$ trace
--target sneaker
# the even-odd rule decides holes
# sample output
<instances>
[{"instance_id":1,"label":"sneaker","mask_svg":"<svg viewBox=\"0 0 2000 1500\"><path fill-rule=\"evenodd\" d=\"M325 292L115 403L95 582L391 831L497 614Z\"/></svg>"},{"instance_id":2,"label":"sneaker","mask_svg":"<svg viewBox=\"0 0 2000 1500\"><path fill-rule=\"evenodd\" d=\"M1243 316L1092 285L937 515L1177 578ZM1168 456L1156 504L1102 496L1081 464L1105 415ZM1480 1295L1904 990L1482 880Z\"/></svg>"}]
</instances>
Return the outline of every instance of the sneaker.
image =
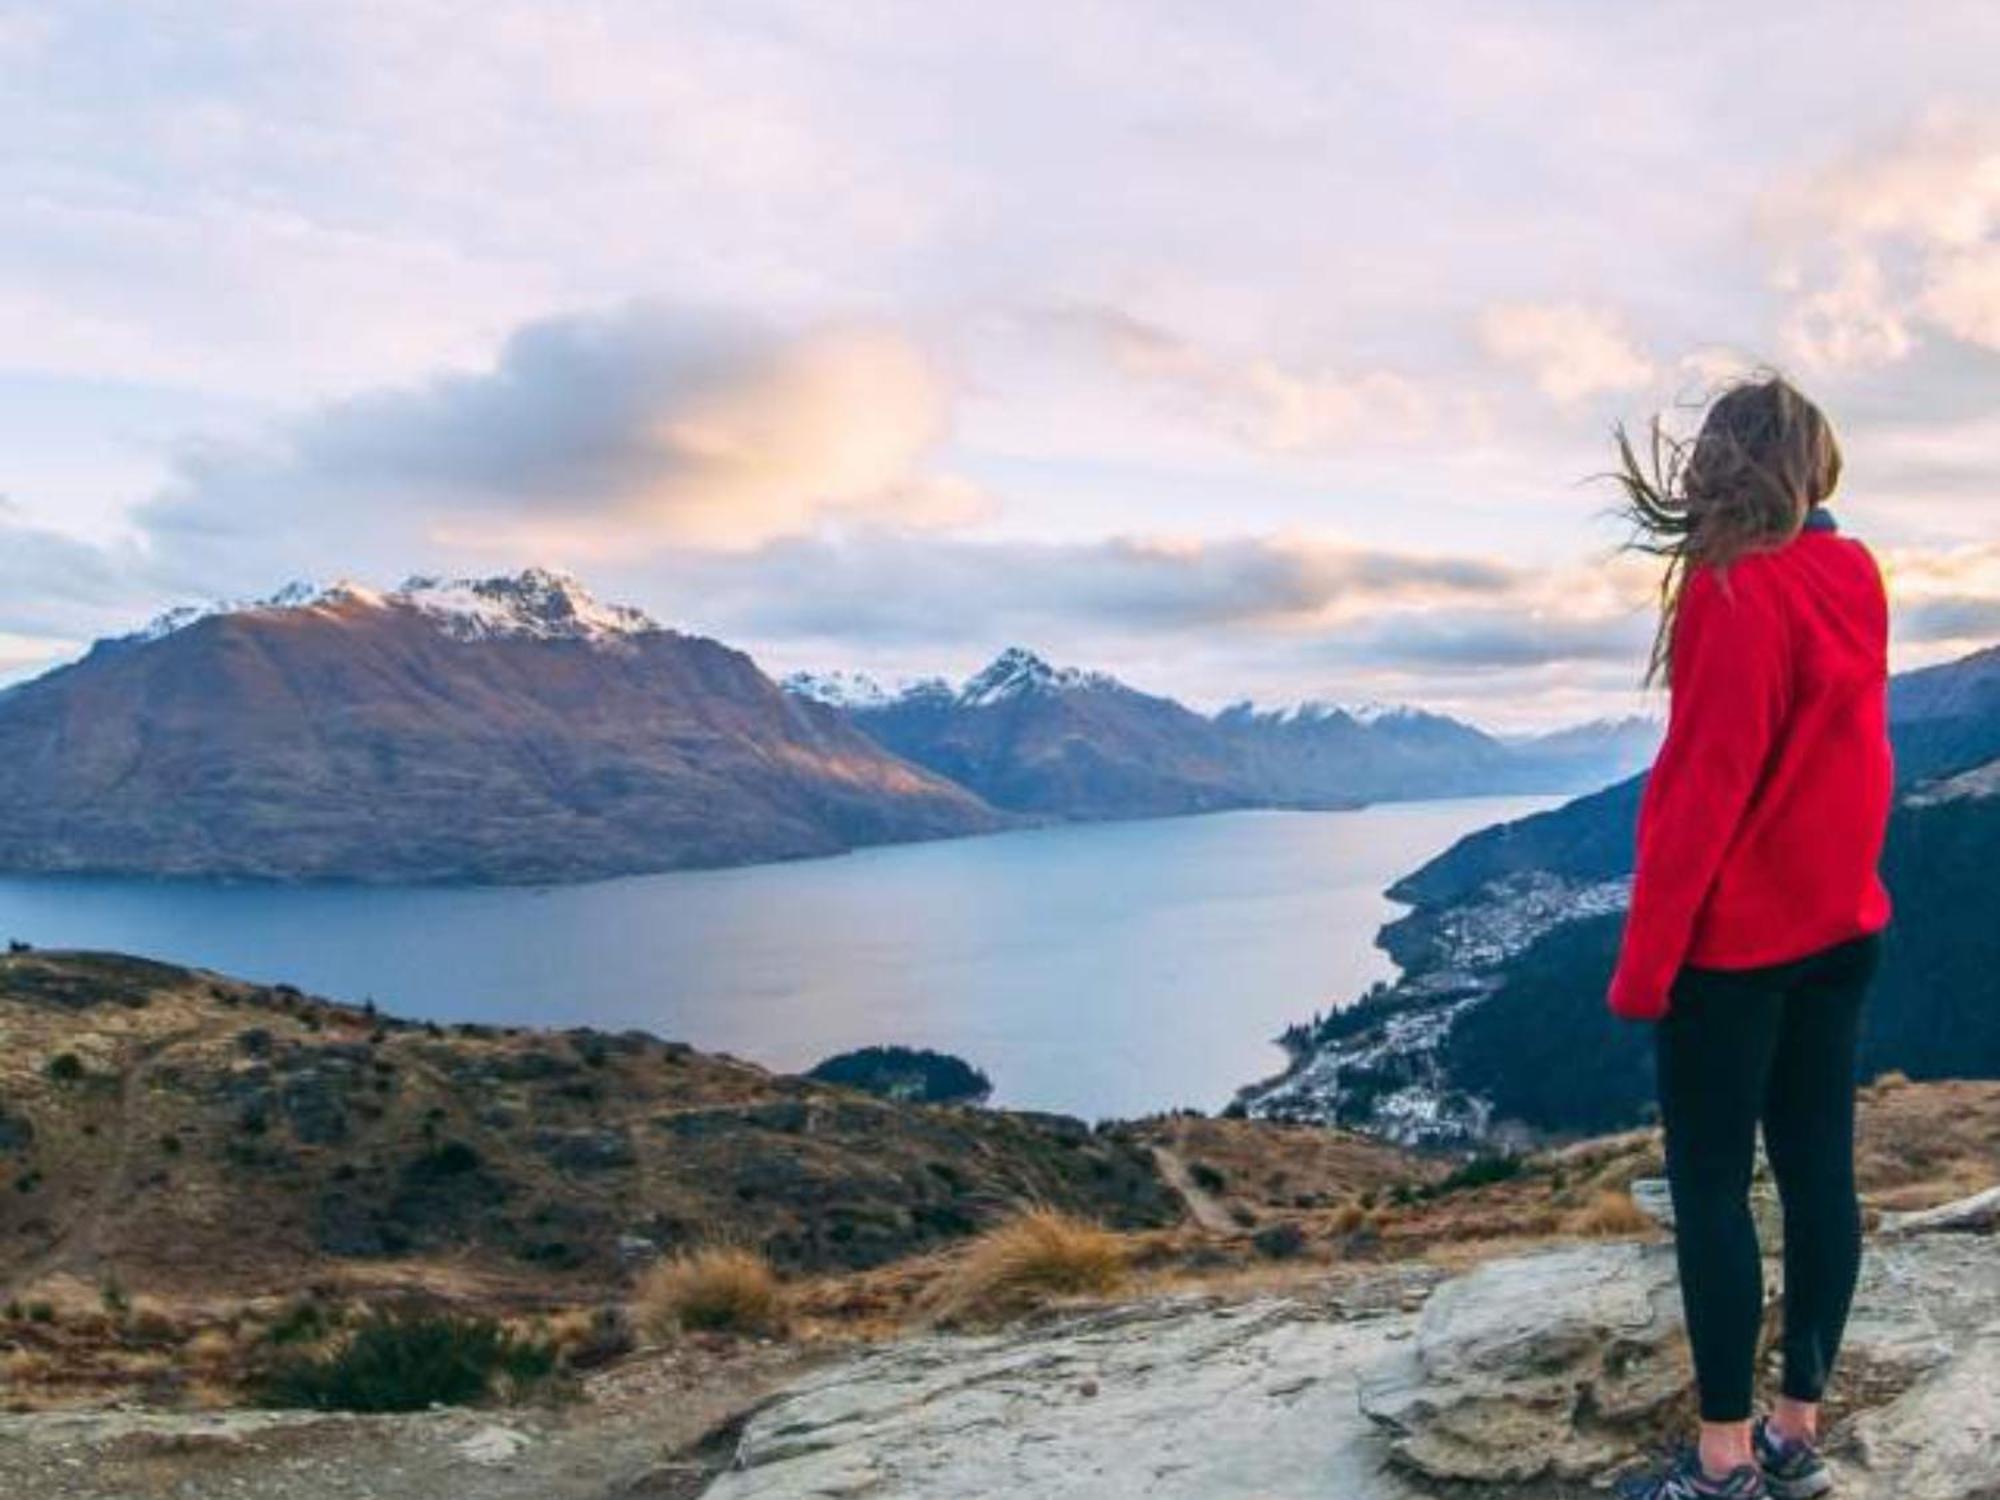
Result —
<instances>
[{"instance_id":1,"label":"sneaker","mask_svg":"<svg viewBox=\"0 0 2000 1500\"><path fill-rule=\"evenodd\" d=\"M1812 1500L1827 1493L1833 1486L1833 1476L1813 1443L1803 1439L1781 1439L1769 1429L1767 1419L1759 1418L1753 1429L1753 1448L1769 1492L1777 1500Z\"/></svg>"},{"instance_id":2,"label":"sneaker","mask_svg":"<svg viewBox=\"0 0 2000 1500\"><path fill-rule=\"evenodd\" d=\"M1764 1500L1770 1495L1759 1468L1754 1465L1741 1465L1723 1479L1709 1478L1702 1469L1697 1452L1692 1446L1683 1449L1667 1467L1657 1472L1629 1477L1618 1482L1615 1491L1620 1500Z\"/></svg>"}]
</instances>

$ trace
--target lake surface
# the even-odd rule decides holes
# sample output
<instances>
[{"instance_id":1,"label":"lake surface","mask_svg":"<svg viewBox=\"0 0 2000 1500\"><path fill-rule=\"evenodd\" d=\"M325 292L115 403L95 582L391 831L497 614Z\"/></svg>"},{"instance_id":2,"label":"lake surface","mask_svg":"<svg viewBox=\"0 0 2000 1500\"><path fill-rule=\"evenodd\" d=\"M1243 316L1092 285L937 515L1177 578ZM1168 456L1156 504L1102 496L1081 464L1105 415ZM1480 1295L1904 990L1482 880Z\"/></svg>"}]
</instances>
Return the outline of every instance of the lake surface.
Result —
<instances>
[{"instance_id":1,"label":"lake surface","mask_svg":"<svg viewBox=\"0 0 2000 1500\"><path fill-rule=\"evenodd\" d=\"M1192 1105L1212 1110L1283 1062L1271 1039L1287 1024L1348 1000L1393 968L1371 939L1396 908L1380 890L1467 831L1555 804L1560 798L1510 797L1395 804L1331 813L1247 812L1131 823L1066 826L741 869L680 873L553 888L272 887L84 878L0 878L0 933L44 946L109 948L169 959L442 1021L640 1029L793 1071L856 1045L901 1042L960 1054L993 1076L997 1103L1103 1118Z\"/></svg>"}]
</instances>

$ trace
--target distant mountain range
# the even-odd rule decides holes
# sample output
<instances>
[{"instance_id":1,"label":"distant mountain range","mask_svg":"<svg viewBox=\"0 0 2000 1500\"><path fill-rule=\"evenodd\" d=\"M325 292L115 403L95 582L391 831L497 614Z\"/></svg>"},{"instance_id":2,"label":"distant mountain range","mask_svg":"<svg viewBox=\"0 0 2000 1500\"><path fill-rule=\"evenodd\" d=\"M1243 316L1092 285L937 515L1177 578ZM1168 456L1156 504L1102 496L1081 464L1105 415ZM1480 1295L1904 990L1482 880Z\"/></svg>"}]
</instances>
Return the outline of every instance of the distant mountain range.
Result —
<instances>
[{"instance_id":1,"label":"distant mountain range","mask_svg":"<svg viewBox=\"0 0 2000 1500\"><path fill-rule=\"evenodd\" d=\"M1658 741L1658 724L1640 718L1582 726L1546 736L1503 741L1453 718L1409 708L1346 708L1314 702L1273 710L1240 703L1211 716L1129 686L1104 673L1053 666L1030 651L1013 647L957 687L935 677L890 690L863 674L794 674L784 685L799 696L840 709L861 729L893 752L948 777L1007 811L1078 819L1152 816L1251 806L1346 807L1380 800L1488 793L1576 790L1603 784L1647 763Z\"/></svg>"},{"instance_id":2,"label":"distant mountain range","mask_svg":"<svg viewBox=\"0 0 2000 1500\"><path fill-rule=\"evenodd\" d=\"M573 577L533 569L491 579L412 578L397 590L294 584L262 599L178 609L0 696L0 870L148 874L293 880L544 882L835 853L858 845L986 832L1028 820L1155 816L1257 806L1344 807L1382 799L1572 789L1600 784L1648 758L1657 730L1641 719L1506 743L1456 720L1408 709L1234 708L1209 716L1094 672L1058 668L1013 648L957 688L933 679L892 692L854 673L771 682L744 653L593 598Z\"/></svg>"},{"instance_id":3,"label":"distant mountain range","mask_svg":"<svg viewBox=\"0 0 2000 1500\"><path fill-rule=\"evenodd\" d=\"M1246 1090L1242 1104L1254 1114L1357 1125L1408 1143L1453 1143L1505 1137L1515 1127L1542 1134L1615 1129L1638 1121L1652 1100L1650 1032L1609 1017L1602 1003L1623 926L1642 778L1633 778L1543 814L1475 832L1389 889L1412 908L1377 939L1404 970L1398 982L1293 1030L1285 1039L1294 1061L1284 1076ZM2000 1077L2000 927L1993 922L1990 872L2000 860L2000 646L1954 662L1902 675L1890 687L1899 783L1883 867L1897 910L1863 1036L1863 1074L1897 1068L1917 1077Z\"/></svg>"},{"instance_id":4,"label":"distant mountain range","mask_svg":"<svg viewBox=\"0 0 2000 1500\"><path fill-rule=\"evenodd\" d=\"M744 655L714 641L666 630L636 610L599 604L569 577L534 569L514 577L459 581L417 578L396 591L295 586L260 602L176 612L12 691L0 703L0 868L292 879L542 881L832 853L861 844L981 832L1006 821L972 794L886 752L838 713L782 692Z\"/></svg>"}]
</instances>

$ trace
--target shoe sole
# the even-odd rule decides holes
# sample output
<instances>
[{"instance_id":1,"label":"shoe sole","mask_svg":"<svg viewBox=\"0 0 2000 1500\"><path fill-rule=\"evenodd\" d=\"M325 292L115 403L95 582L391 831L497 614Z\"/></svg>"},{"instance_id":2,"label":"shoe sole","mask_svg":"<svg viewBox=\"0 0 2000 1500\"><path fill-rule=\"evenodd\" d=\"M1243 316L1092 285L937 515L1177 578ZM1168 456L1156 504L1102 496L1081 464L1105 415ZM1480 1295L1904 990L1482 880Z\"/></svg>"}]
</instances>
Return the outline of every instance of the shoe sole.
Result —
<instances>
[{"instance_id":1,"label":"shoe sole","mask_svg":"<svg viewBox=\"0 0 2000 1500\"><path fill-rule=\"evenodd\" d=\"M1796 1479L1780 1479L1767 1473L1765 1477L1766 1489L1772 1500L1815 1500L1831 1491L1834 1486L1833 1476L1824 1468L1815 1473Z\"/></svg>"}]
</instances>

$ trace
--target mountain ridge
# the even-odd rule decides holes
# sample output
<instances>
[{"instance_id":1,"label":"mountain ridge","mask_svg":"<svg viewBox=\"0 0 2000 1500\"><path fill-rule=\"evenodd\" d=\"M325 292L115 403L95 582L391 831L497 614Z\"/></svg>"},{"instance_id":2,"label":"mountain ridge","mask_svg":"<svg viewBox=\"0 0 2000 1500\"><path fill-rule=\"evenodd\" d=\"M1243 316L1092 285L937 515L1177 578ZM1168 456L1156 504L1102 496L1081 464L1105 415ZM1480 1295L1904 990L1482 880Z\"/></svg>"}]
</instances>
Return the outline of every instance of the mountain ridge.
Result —
<instances>
[{"instance_id":1,"label":"mountain ridge","mask_svg":"<svg viewBox=\"0 0 2000 1500\"><path fill-rule=\"evenodd\" d=\"M400 590L290 588L264 602L171 616L19 686L0 701L0 867L17 871L163 874L278 879L542 882L838 853L864 844L994 830L1009 821L966 791L888 753L834 712L787 696L746 655L712 639L668 630L634 609L600 604L564 575L532 570L485 580L413 579Z\"/></svg>"},{"instance_id":2,"label":"mountain ridge","mask_svg":"<svg viewBox=\"0 0 2000 1500\"><path fill-rule=\"evenodd\" d=\"M1383 800L1492 793L1578 790L1614 778L1651 758L1658 727L1636 717L1505 740L1449 715L1401 704L1342 705L1313 699L1269 707L1241 700L1208 715L1099 671L1053 665L1034 650L1011 645L957 685L935 676L889 686L861 672L795 673L783 683L789 692L836 709L893 752L959 782L1006 811L1073 819L1115 818L1247 807L1342 808Z\"/></svg>"}]
</instances>

